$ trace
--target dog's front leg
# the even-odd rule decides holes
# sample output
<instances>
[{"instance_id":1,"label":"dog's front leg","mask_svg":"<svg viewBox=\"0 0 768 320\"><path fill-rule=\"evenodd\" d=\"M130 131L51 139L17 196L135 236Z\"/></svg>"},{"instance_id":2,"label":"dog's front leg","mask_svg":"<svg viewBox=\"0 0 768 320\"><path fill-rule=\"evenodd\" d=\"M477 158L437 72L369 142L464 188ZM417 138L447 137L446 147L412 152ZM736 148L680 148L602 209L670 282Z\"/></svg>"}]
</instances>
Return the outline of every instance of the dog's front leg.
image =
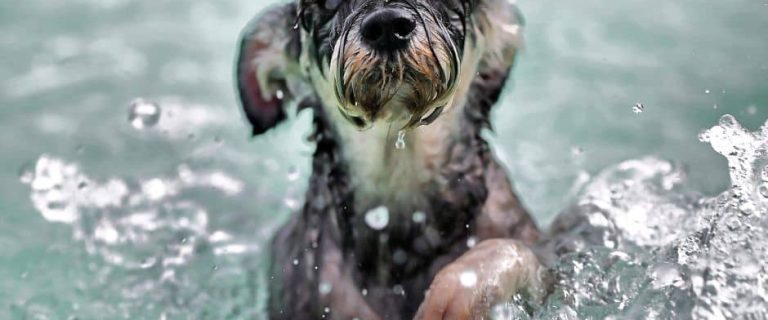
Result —
<instances>
[{"instance_id":1,"label":"dog's front leg","mask_svg":"<svg viewBox=\"0 0 768 320\"><path fill-rule=\"evenodd\" d=\"M367 303L360 288L354 282L351 276L354 271L349 269L355 265L343 262L340 250L336 247L332 247L327 249L324 255L324 263L319 273L320 287L321 294L320 299L322 304L328 307L328 313L326 318L344 320L356 319L375 320L380 320L381 318Z\"/></svg>"},{"instance_id":2,"label":"dog's front leg","mask_svg":"<svg viewBox=\"0 0 768 320\"><path fill-rule=\"evenodd\" d=\"M504 239L493 239L482 242L441 270L435 277L415 319L420 320L463 319L486 319L488 314L495 305L509 301L513 295L523 292L528 293L533 300L540 301L546 295L546 271L531 250L519 241Z\"/></svg>"}]
</instances>

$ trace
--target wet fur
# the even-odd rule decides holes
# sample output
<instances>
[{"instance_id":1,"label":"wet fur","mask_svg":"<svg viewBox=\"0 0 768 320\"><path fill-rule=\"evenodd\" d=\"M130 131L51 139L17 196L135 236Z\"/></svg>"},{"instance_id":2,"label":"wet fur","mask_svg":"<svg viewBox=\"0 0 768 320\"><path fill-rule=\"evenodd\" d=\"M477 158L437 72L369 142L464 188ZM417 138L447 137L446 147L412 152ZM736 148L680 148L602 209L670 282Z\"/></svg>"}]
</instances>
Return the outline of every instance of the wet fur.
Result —
<instances>
[{"instance_id":1,"label":"wet fur","mask_svg":"<svg viewBox=\"0 0 768 320\"><path fill-rule=\"evenodd\" d=\"M449 110L431 125L414 129L409 135L407 152L395 153L391 136L380 130L359 132L341 114L334 103L337 92L331 85L329 73L316 65L319 54L312 35L291 28L297 8L292 4L273 9L257 22L255 29L276 30L266 34L249 33L244 36L252 43L270 43L268 39L289 39L276 45L284 50L282 61L268 57L249 61L262 67L272 65L267 73L285 75L259 83L268 97L273 90L285 90L286 95L301 101L300 107L312 108L314 115L314 132L312 137L316 144L306 204L275 236L272 246L269 313L271 319L352 319L410 319L417 310L435 274L468 250L467 239L515 238L530 244L538 239L539 231L514 194L509 180L480 133L490 127L490 112L506 82L516 51L520 46L520 36L516 32L517 16L506 0L485 0L475 11L462 58L462 69ZM384 231L373 230L363 221L367 211L385 204L390 210L390 223ZM426 221L418 224L411 217L416 210L425 213ZM373 62L367 61L360 66L371 68ZM416 48L415 54L424 54L424 50ZM403 264L395 255L406 257ZM360 81L352 77L345 77L351 82ZM283 28L274 28L278 20Z\"/></svg>"}]
</instances>

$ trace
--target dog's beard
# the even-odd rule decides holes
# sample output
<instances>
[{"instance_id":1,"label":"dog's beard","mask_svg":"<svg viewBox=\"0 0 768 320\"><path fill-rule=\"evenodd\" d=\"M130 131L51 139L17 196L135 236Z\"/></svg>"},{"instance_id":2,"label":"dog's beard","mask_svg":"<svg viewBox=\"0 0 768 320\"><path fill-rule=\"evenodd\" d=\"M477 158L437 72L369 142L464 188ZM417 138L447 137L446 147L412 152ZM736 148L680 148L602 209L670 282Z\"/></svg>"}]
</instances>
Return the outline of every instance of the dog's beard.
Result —
<instances>
[{"instance_id":1,"label":"dog's beard","mask_svg":"<svg viewBox=\"0 0 768 320\"><path fill-rule=\"evenodd\" d=\"M414 34L408 47L402 50L391 53L380 53L367 48L359 39L357 27L345 31L336 43L331 61L331 80L335 87L335 94L342 112L348 117L363 117L371 120L376 119L387 118L390 122L401 121L405 122L404 129L432 122L451 101L458 81L460 62L458 47L444 29L431 30L423 24L435 25L433 20L422 24Z\"/></svg>"}]
</instances>

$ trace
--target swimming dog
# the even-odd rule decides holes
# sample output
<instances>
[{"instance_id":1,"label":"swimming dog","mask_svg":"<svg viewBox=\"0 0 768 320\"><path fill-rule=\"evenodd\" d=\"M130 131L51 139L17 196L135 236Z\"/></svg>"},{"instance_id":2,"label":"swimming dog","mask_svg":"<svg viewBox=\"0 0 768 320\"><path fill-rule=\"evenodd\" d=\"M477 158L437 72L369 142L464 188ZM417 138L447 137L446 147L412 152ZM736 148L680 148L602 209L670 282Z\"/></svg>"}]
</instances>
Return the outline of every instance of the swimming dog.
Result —
<instances>
[{"instance_id":1,"label":"swimming dog","mask_svg":"<svg viewBox=\"0 0 768 320\"><path fill-rule=\"evenodd\" d=\"M520 14L508 0L300 0L270 8L253 20L243 31L236 73L242 106L255 136L271 129L296 110L312 109L314 129L311 138L316 145L305 204L273 238L270 280L269 317L280 319L483 319L494 305L508 300L517 291L542 296L542 268L528 247L539 239L539 230L514 193L510 181L481 133L491 127L490 112L500 95L522 43Z\"/></svg>"}]
</instances>

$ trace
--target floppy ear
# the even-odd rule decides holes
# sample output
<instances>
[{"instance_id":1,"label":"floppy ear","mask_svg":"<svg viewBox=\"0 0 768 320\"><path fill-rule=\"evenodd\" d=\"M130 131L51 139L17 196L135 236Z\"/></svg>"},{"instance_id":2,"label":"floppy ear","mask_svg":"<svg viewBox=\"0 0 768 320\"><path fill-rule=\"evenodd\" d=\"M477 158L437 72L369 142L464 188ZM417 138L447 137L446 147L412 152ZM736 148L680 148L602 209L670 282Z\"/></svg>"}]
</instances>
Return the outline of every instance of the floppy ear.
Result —
<instances>
[{"instance_id":1,"label":"floppy ear","mask_svg":"<svg viewBox=\"0 0 768 320\"><path fill-rule=\"evenodd\" d=\"M472 82L472 92L470 96L472 102L467 109L471 120L478 123L482 127L492 129L490 118L490 113L493 107L500 98L514 63L516 55L523 46L523 38L522 34L523 20L517 8L509 0L476 0L476 7L473 17L479 32L482 36L482 42L480 46L484 49L477 68L477 75Z\"/></svg>"},{"instance_id":2,"label":"floppy ear","mask_svg":"<svg viewBox=\"0 0 768 320\"><path fill-rule=\"evenodd\" d=\"M288 4L270 8L252 20L242 33L241 44L236 66L236 76L241 104L245 114L252 127L253 136L264 133L286 118L285 105L293 98L295 89L301 81L298 70L298 61L301 49L299 31L293 27L297 13L295 4Z\"/></svg>"},{"instance_id":3,"label":"floppy ear","mask_svg":"<svg viewBox=\"0 0 768 320\"><path fill-rule=\"evenodd\" d=\"M508 0L479 0L479 13L476 17L485 39L485 52L481 60L479 68L479 73L488 72L494 73L502 70L508 70L513 66L516 54L523 49L524 42L523 33L524 20L518 8Z\"/></svg>"}]
</instances>

